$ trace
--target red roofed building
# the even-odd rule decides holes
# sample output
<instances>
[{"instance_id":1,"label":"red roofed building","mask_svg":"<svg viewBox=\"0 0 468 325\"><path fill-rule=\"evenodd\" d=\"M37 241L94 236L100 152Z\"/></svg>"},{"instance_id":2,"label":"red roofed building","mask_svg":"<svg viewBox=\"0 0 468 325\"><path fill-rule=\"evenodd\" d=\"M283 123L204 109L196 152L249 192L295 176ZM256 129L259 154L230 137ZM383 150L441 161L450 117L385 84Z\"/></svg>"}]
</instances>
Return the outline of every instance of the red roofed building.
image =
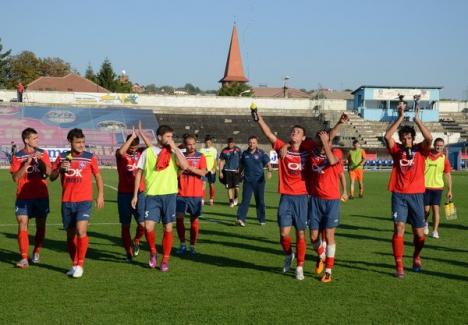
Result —
<instances>
[{"instance_id":1,"label":"red roofed building","mask_svg":"<svg viewBox=\"0 0 468 325\"><path fill-rule=\"evenodd\" d=\"M257 87L253 87L252 90L254 94L255 97L286 98L308 98L312 97L309 94L297 89L293 88L284 88Z\"/></svg>"},{"instance_id":2,"label":"red roofed building","mask_svg":"<svg viewBox=\"0 0 468 325\"><path fill-rule=\"evenodd\" d=\"M224 76L219 82L224 86L230 83L236 82L245 83L249 81L246 77L244 73L240 51L239 42L238 38L236 24L233 27L231 39L228 56L227 58Z\"/></svg>"},{"instance_id":3,"label":"red roofed building","mask_svg":"<svg viewBox=\"0 0 468 325\"><path fill-rule=\"evenodd\" d=\"M33 90L44 91L83 92L92 92L109 93L110 91L100 86L88 79L82 77L76 74L71 73L62 77L41 77L30 83L27 87L29 91Z\"/></svg>"}]
</instances>

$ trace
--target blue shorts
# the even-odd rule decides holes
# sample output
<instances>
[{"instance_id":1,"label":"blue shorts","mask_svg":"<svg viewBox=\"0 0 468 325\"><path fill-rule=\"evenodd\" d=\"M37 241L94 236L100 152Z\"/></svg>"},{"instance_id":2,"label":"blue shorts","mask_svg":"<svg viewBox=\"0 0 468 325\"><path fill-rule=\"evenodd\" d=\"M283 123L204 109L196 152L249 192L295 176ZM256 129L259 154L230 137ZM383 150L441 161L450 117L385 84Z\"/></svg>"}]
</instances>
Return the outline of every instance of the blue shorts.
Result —
<instances>
[{"instance_id":1,"label":"blue shorts","mask_svg":"<svg viewBox=\"0 0 468 325\"><path fill-rule=\"evenodd\" d=\"M208 172L203 178L202 176L202 180L209 183L210 184L214 184L216 181L216 173L212 174L214 173Z\"/></svg>"},{"instance_id":2,"label":"blue shorts","mask_svg":"<svg viewBox=\"0 0 468 325\"><path fill-rule=\"evenodd\" d=\"M176 194L169 194L165 195L157 195L153 196L147 195L145 201L145 212L144 219L156 222L162 222L163 224L167 224L175 221L176 207Z\"/></svg>"},{"instance_id":3,"label":"blue shorts","mask_svg":"<svg viewBox=\"0 0 468 325\"><path fill-rule=\"evenodd\" d=\"M16 212L16 216L26 215L29 218L46 218L49 212L49 198L43 198L41 199L17 199L15 205Z\"/></svg>"},{"instance_id":4,"label":"blue shorts","mask_svg":"<svg viewBox=\"0 0 468 325\"><path fill-rule=\"evenodd\" d=\"M321 229L325 229L334 228L338 227L340 219L340 200L331 200L321 199L317 197L311 196L309 203L309 228L314 230Z\"/></svg>"},{"instance_id":5,"label":"blue shorts","mask_svg":"<svg viewBox=\"0 0 468 325\"><path fill-rule=\"evenodd\" d=\"M179 214L188 214L192 217L199 217L201 214L202 209L201 198L199 197L183 197L177 196L176 203L176 213Z\"/></svg>"},{"instance_id":6,"label":"blue shorts","mask_svg":"<svg viewBox=\"0 0 468 325\"><path fill-rule=\"evenodd\" d=\"M424 194L424 205L427 206L438 205L440 206L441 199L443 191L443 190L430 189L426 189L426 190Z\"/></svg>"},{"instance_id":7,"label":"blue shorts","mask_svg":"<svg viewBox=\"0 0 468 325\"><path fill-rule=\"evenodd\" d=\"M62 202L62 220L64 229L72 228L76 227L76 223L79 221L87 221L91 218L92 201L83 201L81 202Z\"/></svg>"},{"instance_id":8,"label":"blue shorts","mask_svg":"<svg viewBox=\"0 0 468 325\"><path fill-rule=\"evenodd\" d=\"M308 202L308 195L288 195L282 194L280 198L280 203L279 203L277 219L279 227L283 228L293 226L298 230L305 230L307 226Z\"/></svg>"},{"instance_id":9,"label":"blue shorts","mask_svg":"<svg viewBox=\"0 0 468 325\"><path fill-rule=\"evenodd\" d=\"M424 194L406 194L394 192L392 194L392 214L394 222L398 222L409 223L415 228L422 228L425 226L425 222L424 217L425 217L424 206Z\"/></svg>"},{"instance_id":10,"label":"blue shorts","mask_svg":"<svg viewBox=\"0 0 468 325\"><path fill-rule=\"evenodd\" d=\"M119 192L117 197L119 220L121 224L130 224L133 215L137 223L144 223L145 203L145 197L143 192L138 193L138 197L137 208L133 209L131 206L131 202L133 197L133 193L123 193Z\"/></svg>"}]
</instances>

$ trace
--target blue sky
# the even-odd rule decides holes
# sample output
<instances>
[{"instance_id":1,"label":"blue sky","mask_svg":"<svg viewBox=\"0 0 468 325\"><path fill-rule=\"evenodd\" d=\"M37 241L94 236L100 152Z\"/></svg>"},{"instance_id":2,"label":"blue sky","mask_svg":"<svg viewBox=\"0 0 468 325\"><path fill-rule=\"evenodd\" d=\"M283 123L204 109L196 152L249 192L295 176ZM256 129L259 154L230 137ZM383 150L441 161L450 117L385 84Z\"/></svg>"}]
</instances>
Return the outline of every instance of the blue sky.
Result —
<instances>
[{"instance_id":1,"label":"blue sky","mask_svg":"<svg viewBox=\"0 0 468 325\"><path fill-rule=\"evenodd\" d=\"M437 1L383 1L379 0L345 1L261 1L245 0L155 1L83 0L77 1L9 1L2 3L0 33L4 47L16 53L25 50L31 50L40 56L59 56L83 74L90 61L96 71L106 56L110 59L116 71L126 70L132 81L147 84L182 86L188 81L204 89L217 89L223 73L233 21L237 22L244 67L252 85L281 86L284 75L291 76L290 87L311 89L319 86L338 89L350 88L354 89L363 84L425 86L444 86L442 98L468 98L468 1L459 0Z\"/></svg>"}]
</instances>

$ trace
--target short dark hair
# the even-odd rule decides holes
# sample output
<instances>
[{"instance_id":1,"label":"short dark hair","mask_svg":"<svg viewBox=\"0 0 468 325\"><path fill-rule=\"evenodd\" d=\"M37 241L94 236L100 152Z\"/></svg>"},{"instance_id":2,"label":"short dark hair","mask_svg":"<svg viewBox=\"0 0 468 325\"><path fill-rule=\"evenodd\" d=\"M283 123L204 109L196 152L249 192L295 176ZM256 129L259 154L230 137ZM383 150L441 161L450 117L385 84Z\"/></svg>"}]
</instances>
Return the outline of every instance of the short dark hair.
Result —
<instances>
[{"instance_id":1,"label":"short dark hair","mask_svg":"<svg viewBox=\"0 0 468 325\"><path fill-rule=\"evenodd\" d=\"M445 143L444 139L443 139L439 137L435 139L433 143L435 145L437 142L441 142Z\"/></svg>"},{"instance_id":2,"label":"short dark hair","mask_svg":"<svg viewBox=\"0 0 468 325\"><path fill-rule=\"evenodd\" d=\"M204 142L209 141L213 141L214 137L213 137L210 135L206 135L204 139Z\"/></svg>"},{"instance_id":3,"label":"short dark hair","mask_svg":"<svg viewBox=\"0 0 468 325\"><path fill-rule=\"evenodd\" d=\"M293 125L291 129L291 131L296 128L298 128L302 130L304 134L305 137L306 135L306 130L303 126L299 125Z\"/></svg>"},{"instance_id":4,"label":"short dark hair","mask_svg":"<svg viewBox=\"0 0 468 325\"><path fill-rule=\"evenodd\" d=\"M254 135L252 135L248 138L248 142L249 141L253 139L257 140L258 142L258 137Z\"/></svg>"},{"instance_id":5,"label":"short dark hair","mask_svg":"<svg viewBox=\"0 0 468 325\"><path fill-rule=\"evenodd\" d=\"M184 143L185 143L187 139L194 139L196 142L197 138L196 135L192 134L184 134L184 138L183 136Z\"/></svg>"},{"instance_id":6,"label":"short dark hair","mask_svg":"<svg viewBox=\"0 0 468 325\"><path fill-rule=\"evenodd\" d=\"M354 140L353 140L352 144L354 145L359 143L360 142L356 139Z\"/></svg>"},{"instance_id":7,"label":"short dark hair","mask_svg":"<svg viewBox=\"0 0 468 325\"><path fill-rule=\"evenodd\" d=\"M67 136L67 140L71 142L76 138L78 139L85 138L85 136L82 130L83 129L75 128L74 128L69 131Z\"/></svg>"},{"instance_id":8,"label":"short dark hair","mask_svg":"<svg viewBox=\"0 0 468 325\"><path fill-rule=\"evenodd\" d=\"M234 138L233 137L229 137L227 140L227 143L234 143Z\"/></svg>"},{"instance_id":9,"label":"short dark hair","mask_svg":"<svg viewBox=\"0 0 468 325\"><path fill-rule=\"evenodd\" d=\"M415 131L414 127L407 125L403 125L398 131L398 135L400 138L405 134L411 134L412 138L414 139L416 135L416 131Z\"/></svg>"},{"instance_id":10,"label":"short dark hair","mask_svg":"<svg viewBox=\"0 0 468 325\"><path fill-rule=\"evenodd\" d=\"M138 137L137 137L131 142L130 146L132 146L139 145L140 141ZM131 137L133 135L129 135L126 137L126 141L128 141Z\"/></svg>"},{"instance_id":11,"label":"short dark hair","mask_svg":"<svg viewBox=\"0 0 468 325\"><path fill-rule=\"evenodd\" d=\"M158 135L156 136L162 136L166 134L167 133L173 133L174 131L170 126L166 125L160 125L157 130L156 134Z\"/></svg>"},{"instance_id":12,"label":"short dark hair","mask_svg":"<svg viewBox=\"0 0 468 325\"><path fill-rule=\"evenodd\" d=\"M29 127L23 130L21 135L22 137L23 142L25 142L26 139L30 137L29 136L33 134L37 134L37 131L34 129ZM13 144L13 141L12 142Z\"/></svg>"}]
</instances>

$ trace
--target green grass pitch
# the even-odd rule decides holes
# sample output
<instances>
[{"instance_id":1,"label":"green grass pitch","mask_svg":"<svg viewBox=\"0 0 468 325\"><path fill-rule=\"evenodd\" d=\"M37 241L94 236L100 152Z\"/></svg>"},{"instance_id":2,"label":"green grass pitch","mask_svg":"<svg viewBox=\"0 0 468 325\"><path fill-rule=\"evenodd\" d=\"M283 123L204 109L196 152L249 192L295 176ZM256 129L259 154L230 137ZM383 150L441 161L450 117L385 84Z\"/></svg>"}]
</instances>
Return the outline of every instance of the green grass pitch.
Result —
<instances>
[{"instance_id":1,"label":"green grass pitch","mask_svg":"<svg viewBox=\"0 0 468 325\"><path fill-rule=\"evenodd\" d=\"M392 223L390 217L390 195L386 189L389 173L366 173L366 197L342 204L341 225L337 231L337 248L334 282L323 285L313 273L314 257L309 240L305 268L305 281L295 280L293 271L284 275L281 269L283 260L276 221L276 208L279 200L276 177L268 181L266 197L267 224L264 228L257 224L251 204L247 227L234 227L236 209L227 207L225 191L217 184L217 202L214 207L205 207L201 222L198 249L199 255L194 258L173 256L178 243L176 235L170 272L165 273L147 268L147 247L144 239L142 251L133 264L126 264L120 238L115 191L107 186L105 191L106 205L102 211L94 211L89 231L90 243L83 279L70 279L65 274L70 265L65 242L65 234L60 225L60 188L58 182L50 185L51 207L45 244L41 257L41 264L22 270L13 267L18 257L14 212L15 186L7 171L3 170L0 175L2 185L0 227L0 323L70 324L118 324L161 323L206 324L229 323L243 324L304 323L372 323L376 324L427 323L467 323L468 289L468 225L466 214L468 207L468 174L454 173L454 194L459 216L455 221L442 220L439 241L428 237L422 254L424 270L418 274L411 272L412 238L407 228L405 256L406 278L400 281L392 276L394 270L391 249ZM105 184L117 186L116 170L103 170ZM161 242L161 226L157 226L158 249ZM30 234L35 230L31 225Z\"/></svg>"}]
</instances>

